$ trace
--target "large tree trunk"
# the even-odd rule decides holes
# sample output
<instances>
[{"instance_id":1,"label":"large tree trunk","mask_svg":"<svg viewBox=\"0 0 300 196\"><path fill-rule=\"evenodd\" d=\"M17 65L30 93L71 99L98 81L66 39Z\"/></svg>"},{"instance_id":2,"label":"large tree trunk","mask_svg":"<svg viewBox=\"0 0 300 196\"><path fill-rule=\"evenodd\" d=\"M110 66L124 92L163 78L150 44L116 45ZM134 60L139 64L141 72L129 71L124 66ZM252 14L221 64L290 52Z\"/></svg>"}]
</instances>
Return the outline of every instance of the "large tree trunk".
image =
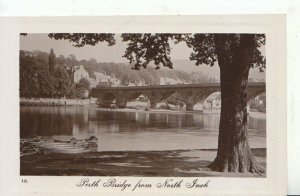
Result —
<instances>
[{"instance_id":1,"label":"large tree trunk","mask_svg":"<svg viewBox=\"0 0 300 196\"><path fill-rule=\"evenodd\" d=\"M247 88L250 65L250 61L254 38L250 35L241 35L239 45L230 45L231 37L226 37L221 35L216 37L215 41L220 69L221 85L221 114L219 130L218 149L217 156L213 163L210 166L212 170L226 172L246 172L261 173L265 171L257 162L251 151L248 140L247 127Z\"/></svg>"}]
</instances>

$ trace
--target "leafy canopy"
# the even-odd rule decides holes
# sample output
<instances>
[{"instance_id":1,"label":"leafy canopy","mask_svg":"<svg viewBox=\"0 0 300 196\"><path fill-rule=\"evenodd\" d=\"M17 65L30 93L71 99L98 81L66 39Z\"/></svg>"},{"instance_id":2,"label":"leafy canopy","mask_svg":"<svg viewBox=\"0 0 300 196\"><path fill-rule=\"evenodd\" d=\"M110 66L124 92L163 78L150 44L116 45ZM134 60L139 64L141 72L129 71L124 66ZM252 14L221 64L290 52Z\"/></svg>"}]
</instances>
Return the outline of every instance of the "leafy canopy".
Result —
<instances>
[{"instance_id":1,"label":"leafy canopy","mask_svg":"<svg viewBox=\"0 0 300 196\"><path fill-rule=\"evenodd\" d=\"M155 33L125 33L121 35L123 42L127 42L128 46L123 57L127 58L132 65L133 63L133 69L140 69L141 67L146 68L149 63L153 61L156 66L156 69L159 69L161 65L166 67L173 68L173 67L170 55L171 50L170 43L172 40L175 44L179 42L185 42L188 47L192 49L192 53L190 55L190 60L195 61L195 65L199 65L204 64L212 66L220 59L220 46L222 49L222 53L226 54L229 59L234 57L239 51L243 49L242 46L249 45L248 50L252 51L248 54L251 54L250 61L250 67L258 67L262 72L265 68L266 60L261 51L261 46L265 44L265 34L211 34L207 33L185 34ZM114 34L98 33L50 33L48 37L58 40L68 40L76 47L82 47L86 45L91 45L93 46L101 42L107 42L109 46L114 45L115 41ZM244 37L250 37L254 37L250 41L254 43L244 42Z\"/></svg>"},{"instance_id":2,"label":"leafy canopy","mask_svg":"<svg viewBox=\"0 0 300 196\"><path fill-rule=\"evenodd\" d=\"M115 41L114 34L109 33L105 34L107 33L50 33L48 36L53 39L60 40L69 40L69 42L73 43L73 46L78 47L82 47L86 45L89 45L94 46L99 43L102 42L107 42L109 46L111 46L115 44Z\"/></svg>"}]
</instances>

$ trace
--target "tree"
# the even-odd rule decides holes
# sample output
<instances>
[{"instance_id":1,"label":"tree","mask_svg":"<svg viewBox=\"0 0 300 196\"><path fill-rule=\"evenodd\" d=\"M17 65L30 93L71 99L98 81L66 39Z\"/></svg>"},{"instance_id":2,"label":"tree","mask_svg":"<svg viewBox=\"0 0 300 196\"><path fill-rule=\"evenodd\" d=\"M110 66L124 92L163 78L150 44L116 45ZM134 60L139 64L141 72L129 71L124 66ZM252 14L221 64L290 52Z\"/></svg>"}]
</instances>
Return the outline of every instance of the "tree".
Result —
<instances>
[{"instance_id":1,"label":"tree","mask_svg":"<svg viewBox=\"0 0 300 196\"><path fill-rule=\"evenodd\" d=\"M38 74L38 81L37 83L39 87L38 96L36 97L53 97L57 94L56 87L57 86L57 82L56 78L52 75L48 69L41 69Z\"/></svg>"},{"instance_id":2,"label":"tree","mask_svg":"<svg viewBox=\"0 0 300 196\"><path fill-rule=\"evenodd\" d=\"M62 97L68 95L71 88L72 83L69 74L67 72L66 68L62 67L64 66L60 66L56 68L55 69L53 73L54 78L55 76L56 82L56 95L60 97Z\"/></svg>"},{"instance_id":3,"label":"tree","mask_svg":"<svg viewBox=\"0 0 300 196\"><path fill-rule=\"evenodd\" d=\"M87 91L88 93L90 86L90 84L88 80L84 78L83 78L81 79L80 79L78 83L76 83L73 89L73 95L77 98L85 98L85 95Z\"/></svg>"},{"instance_id":4,"label":"tree","mask_svg":"<svg viewBox=\"0 0 300 196\"><path fill-rule=\"evenodd\" d=\"M54 71L54 67L56 63L56 55L55 55L53 50L51 47L48 63L49 61L49 69L51 73Z\"/></svg>"},{"instance_id":5,"label":"tree","mask_svg":"<svg viewBox=\"0 0 300 196\"><path fill-rule=\"evenodd\" d=\"M88 64L92 65L96 65L97 64L97 60L93 58L91 58L88 60Z\"/></svg>"},{"instance_id":6,"label":"tree","mask_svg":"<svg viewBox=\"0 0 300 196\"><path fill-rule=\"evenodd\" d=\"M25 97L51 97L56 93L55 89L56 81L49 71L49 70L45 63L45 55L30 56L26 56L24 52L25 51L20 51L20 96Z\"/></svg>"},{"instance_id":7,"label":"tree","mask_svg":"<svg viewBox=\"0 0 300 196\"><path fill-rule=\"evenodd\" d=\"M90 82L85 78L81 78L77 84L75 85L79 88L81 88L85 90L89 90L90 88Z\"/></svg>"},{"instance_id":8,"label":"tree","mask_svg":"<svg viewBox=\"0 0 300 196\"><path fill-rule=\"evenodd\" d=\"M193 49L190 58L198 66L202 64L213 66L217 61L220 68L221 94L221 116L219 130L218 149L217 156L210 166L213 170L219 171L238 172L248 172L259 173L264 172L264 168L259 165L255 159L251 151L248 140L247 125L247 89L249 69L253 67L258 67L262 72L265 68L265 59L261 53L260 47L265 44L265 36L261 34L148 34L122 34L123 41L128 42L128 46L123 57L127 58L132 65L134 69L146 68L150 62L154 62L157 70L162 65L173 69L170 53L170 48L169 41L174 39L175 43L182 41L186 42L188 46ZM81 35L80 39L70 34L62 38L75 42L77 48L90 43L83 41L85 36ZM97 39L97 43L103 41L108 41L104 39ZM109 37L105 34L100 37ZM86 37L91 40L91 35Z\"/></svg>"},{"instance_id":9,"label":"tree","mask_svg":"<svg viewBox=\"0 0 300 196\"><path fill-rule=\"evenodd\" d=\"M56 59L56 64L59 65L65 65L65 57L63 55L59 55Z\"/></svg>"}]
</instances>

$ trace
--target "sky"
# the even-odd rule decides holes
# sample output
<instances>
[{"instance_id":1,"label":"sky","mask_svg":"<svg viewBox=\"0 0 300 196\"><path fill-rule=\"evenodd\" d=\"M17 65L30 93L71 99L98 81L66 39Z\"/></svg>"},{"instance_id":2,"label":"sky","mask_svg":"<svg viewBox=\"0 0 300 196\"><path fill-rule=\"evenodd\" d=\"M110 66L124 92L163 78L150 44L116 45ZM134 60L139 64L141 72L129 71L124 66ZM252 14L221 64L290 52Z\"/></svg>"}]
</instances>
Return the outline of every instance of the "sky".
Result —
<instances>
[{"instance_id":1,"label":"sky","mask_svg":"<svg viewBox=\"0 0 300 196\"><path fill-rule=\"evenodd\" d=\"M85 46L81 48L73 47L69 41L65 40L58 40L50 39L47 34L29 34L26 36L20 36L20 46L21 50L26 50L30 51L35 50L40 50L45 52L49 52L52 47L57 56L62 55L66 57L73 53L76 56L78 60L87 59L93 58L100 62L127 62L127 59L123 58L122 56L128 43L121 41L120 33L115 36L116 40L116 44L109 47L106 42L104 42L95 46ZM171 53L171 59L188 59L191 51L184 43L175 44L171 43L172 52Z\"/></svg>"},{"instance_id":2,"label":"sky","mask_svg":"<svg viewBox=\"0 0 300 196\"><path fill-rule=\"evenodd\" d=\"M36 33L32 34L28 34L27 36L20 36L20 49L29 51L38 50L49 53L52 47L56 56L63 55L67 57L71 54L75 55L78 61L79 60L94 58L99 62L129 63L127 59L122 57L125 51L127 43L122 41L119 33L115 35L116 40L116 44L112 46L107 46L106 42L101 43L94 46L89 46L87 45L79 48L74 46L67 40L57 40L49 38L48 34L42 33ZM170 42L171 50L171 58L173 62L173 66L175 70L183 70L190 73L194 71L202 71L210 76L219 76L219 70L218 66L209 67L205 65L195 66L194 63L189 60L189 57L192 51L191 49L187 47L185 43L173 44L175 43ZM257 74L257 70L250 71L250 75ZM161 68L164 69L169 69L167 68Z\"/></svg>"},{"instance_id":3,"label":"sky","mask_svg":"<svg viewBox=\"0 0 300 196\"><path fill-rule=\"evenodd\" d=\"M122 41L119 33L115 35L116 40L116 44L112 46L107 46L106 42L101 43L94 46L86 46L78 48L73 46L68 40L57 40L49 38L48 34L42 33L33 33L26 36L20 36L20 49L29 51L38 50L49 53L52 47L56 56L63 55L67 57L71 54L75 55L78 61L79 60L94 58L99 62L129 63L129 61L125 58L123 56L128 43ZM194 71L205 71L209 68L211 75L218 75L219 70L217 65L212 68L208 66L195 66L194 63L189 60L189 57L192 51L191 49L187 47L185 43L181 43L175 44L170 41L171 51L170 55L173 63L173 68L176 70L183 70L190 73ZM161 69L167 69L169 68L161 67Z\"/></svg>"}]
</instances>

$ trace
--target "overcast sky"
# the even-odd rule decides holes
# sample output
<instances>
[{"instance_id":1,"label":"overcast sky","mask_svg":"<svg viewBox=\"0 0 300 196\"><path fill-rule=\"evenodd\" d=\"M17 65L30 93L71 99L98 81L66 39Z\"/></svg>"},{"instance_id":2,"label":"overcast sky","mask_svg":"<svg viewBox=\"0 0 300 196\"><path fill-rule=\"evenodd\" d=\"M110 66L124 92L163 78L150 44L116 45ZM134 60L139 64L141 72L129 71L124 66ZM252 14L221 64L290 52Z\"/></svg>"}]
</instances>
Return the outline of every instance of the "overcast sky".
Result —
<instances>
[{"instance_id":1,"label":"overcast sky","mask_svg":"<svg viewBox=\"0 0 300 196\"><path fill-rule=\"evenodd\" d=\"M115 35L116 40L116 44L112 46L107 46L106 42L101 43L94 46L75 47L67 40L60 40L50 39L47 34L29 34L26 36L20 36L20 49L29 51L38 50L44 51L49 53L52 47L56 56L63 55L67 57L71 54L75 55L78 60L94 58L99 62L129 63L129 61L125 58L122 57L128 44L126 42L122 42L120 34ZM170 42L171 48L171 56L173 63L174 69L179 70L183 70L189 72L198 71L209 68L208 66L195 66L193 62L189 61L189 57L192 51L191 49L187 47L185 43L180 43L175 45L174 43ZM210 72L213 75L218 75L218 67L214 66L213 68L210 68ZM187 63L180 63L173 61L177 59L186 60ZM163 67L161 69L169 69Z\"/></svg>"},{"instance_id":2,"label":"overcast sky","mask_svg":"<svg viewBox=\"0 0 300 196\"><path fill-rule=\"evenodd\" d=\"M128 63L128 60L122 57L124 53L127 43L121 41L120 33L115 36L116 40L116 44L112 46L107 46L106 42L101 43L94 46L86 46L79 48L72 46L72 43L66 40L60 40L50 39L47 34L29 34L26 36L20 36L20 49L23 50L33 51L34 50L40 50L49 53L52 47L56 56L63 55L67 57L71 54L75 55L78 60L80 60L94 58L99 62L103 62ZM183 70L188 72L199 71L203 71L203 72L213 76L219 76L219 70L218 66L209 67L205 65L195 66L194 62L189 61L189 57L192 50L185 45L187 44L183 43L175 44L171 42L171 57L173 61L173 68L179 70ZM253 74L254 70L250 70L250 75ZM174 61L179 59L182 61ZM254 74L258 74L256 70Z\"/></svg>"},{"instance_id":3,"label":"overcast sky","mask_svg":"<svg viewBox=\"0 0 300 196\"><path fill-rule=\"evenodd\" d=\"M30 51L35 50L40 50L46 52L50 52L50 49L53 48L56 55L58 56L62 54L66 57L73 53L76 56L78 60L87 59L93 58L100 62L129 62L124 58L122 56L124 53L127 43L121 41L121 38L119 34L115 36L116 38L116 45L109 47L107 46L106 42L104 42L95 46L85 46L81 48L73 47L69 41L65 40L57 40L51 39L45 34L28 34L28 36L20 36L20 46L22 50L26 50ZM191 51L184 43L176 44L171 43L172 50L171 55L172 59L188 59Z\"/></svg>"}]
</instances>

